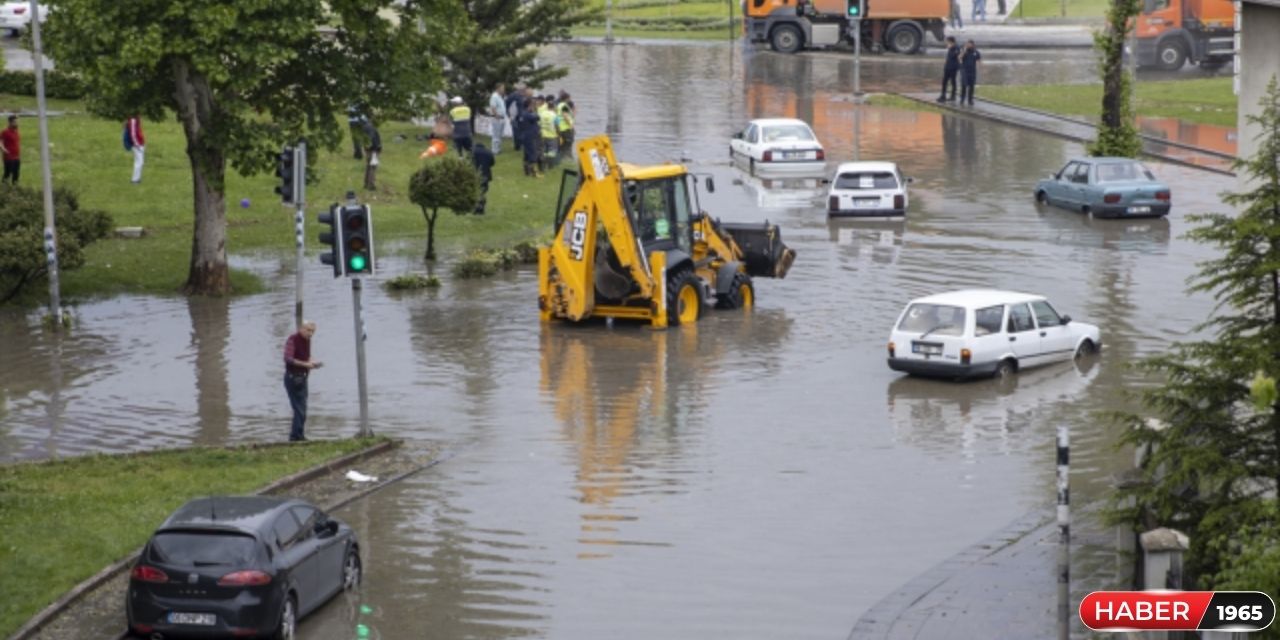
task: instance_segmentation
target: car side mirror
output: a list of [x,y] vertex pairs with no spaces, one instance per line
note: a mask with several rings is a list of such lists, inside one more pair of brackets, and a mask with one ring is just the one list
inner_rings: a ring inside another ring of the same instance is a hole
[[314,528],[316,535],[323,538],[326,537],[330,537],[337,534],[338,529],[338,523],[330,519],[318,521],[315,525]]
[[1065,325],[1071,322],[1071,317],[1068,315],[1063,315],[1061,318],[1061,322],[1064,326]]
[[712,177],[708,176],[705,180],[705,185],[708,193],[715,193],[715,185],[714,181]]

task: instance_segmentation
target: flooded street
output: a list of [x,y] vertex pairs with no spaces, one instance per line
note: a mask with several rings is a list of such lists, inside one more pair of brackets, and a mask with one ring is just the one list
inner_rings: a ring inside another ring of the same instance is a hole
[[[1188,213],[1227,211],[1217,197],[1233,180],[1184,167],[1148,163],[1176,191],[1168,220],[1103,221],[1033,205],[1030,186],[1083,149],[1048,136],[952,115],[853,105],[849,64],[833,55],[783,56],[724,46],[552,46],[545,59],[573,70],[562,82],[578,105],[579,138],[602,131],[613,136],[620,160],[642,163],[681,159],[715,177],[716,192],[700,194],[703,209],[727,221],[774,221],[799,256],[787,279],[758,281],[754,313],[711,312],[696,326],[656,332],[634,326],[541,326],[537,318],[535,273],[527,269],[482,282],[447,280],[440,291],[401,296],[366,287],[370,413],[377,432],[444,446],[450,460],[339,512],[361,535],[367,572],[362,594],[333,603],[302,623],[301,638],[348,639],[361,623],[373,638],[844,638],[864,611],[900,585],[1021,516],[1054,503],[1054,432],[1060,423],[1072,426],[1072,503],[1083,506],[1102,498],[1132,455],[1112,448],[1116,433],[1096,412],[1128,406],[1123,393],[1145,384],[1125,363],[1162,351],[1208,315],[1212,300],[1184,295],[1184,281],[1209,251],[1182,239]],[[42,332],[34,316],[0,315],[0,461],[286,438],[290,413],[280,382],[280,348],[293,323],[292,254],[236,257],[277,285],[270,293],[228,301],[122,297],[78,306],[79,327],[64,339]],[[1101,327],[1105,348],[1099,357],[1021,373],[1013,384],[942,382],[901,377],[884,364],[887,333],[907,300],[931,293],[979,285],[1045,294],[1061,312]],[[829,165],[854,158],[856,127],[862,159],[894,161],[914,180],[909,218],[899,223],[828,221],[816,182],[753,177],[728,163],[728,139],[748,118],[789,115],[809,120],[826,147]],[[358,414],[349,294],[313,257],[307,263],[306,313],[320,324],[313,353],[328,365],[311,379],[311,438],[353,436]],[[870,91],[933,87],[937,59],[871,58],[862,76]],[[988,64],[985,77],[994,81],[1069,81],[1093,74],[1092,60],[1073,66],[1045,57]],[[392,256],[380,267],[390,275],[418,266]]]

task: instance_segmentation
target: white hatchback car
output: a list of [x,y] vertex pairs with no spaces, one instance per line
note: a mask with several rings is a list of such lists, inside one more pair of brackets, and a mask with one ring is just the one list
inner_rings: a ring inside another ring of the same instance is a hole
[[751,171],[762,170],[813,173],[821,176],[825,170],[825,151],[812,130],[806,122],[796,119],[777,118],[752,120],[744,130],[735,134],[730,143],[731,156],[744,158]]
[[[13,35],[17,36],[29,26],[31,17],[30,12],[30,3],[25,1],[11,1],[0,4],[0,29],[7,30]],[[47,18],[48,3],[39,3],[40,21],[42,25]]]
[[1042,296],[998,290],[962,290],[912,300],[900,316],[888,343],[888,363],[891,369],[912,374],[956,378],[983,376],[1006,377],[1021,369],[1066,360],[1098,350],[1102,344],[1099,329],[1093,325],[1073,321],[1069,316],[1061,315]]
[[828,191],[828,215],[833,216],[851,216],[881,218],[904,217],[909,203],[906,185],[914,180],[902,176],[896,164],[889,162],[850,162],[839,165]]

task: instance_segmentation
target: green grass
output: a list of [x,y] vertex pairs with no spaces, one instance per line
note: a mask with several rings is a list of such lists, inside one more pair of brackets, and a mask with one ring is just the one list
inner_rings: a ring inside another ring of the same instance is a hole
[[872,94],[867,97],[866,104],[874,106],[907,110],[940,113],[944,112],[945,109],[893,94]]
[[[76,113],[49,119],[53,181],[76,190],[84,207],[103,209],[112,215],[116,226],[145,226],[148,236],[141,239],[109,239],[90,246],[85,267],[61,274],[64,294],[71,298],[124,293],[172,294],[178,291],[186,279],[192,239],[193,211],[190,167],[180,126],[172,120],[144,123],[147,145],[143,183],[131,184],[132,155],[121,147],[122,123],[92,117],[78,102],[59,101],[56,108]],[[409,177],[422,163],[417,156],[427,145],[414,137],[427,131],[409,123],[393,122],[379,127],[384,144],[376,192],[362,191],[364,162],[352,159],[349,140],[334,152],[310,149],[318,182],[307,186],[308,201],[306,239],[309,260],[319,260],[317,213],[355,189],[360,200],[372,204],[380,251],[385,255],[394,244],[419,255],[425,252],[426,225],[420,209],[407,200]],[[437,224],[437,249],[445,260],[472,247],[506,245],[549,233],[559,182],[559,170],[537,180],[523,176],[520,159],[508,138],[496,163],[485,216],[442,214]],[[226,195],[229,253],[288,252],[293,248],[293,209],[282,206],[273,190],[278,180],[272,173],[244,179],[228,167]],[[38,134],[35,121],[24,119],[23,185],[39,186]],[[232,284],[239,293],[254,293],[263,287],[252,274],[233,272]],[[29,97],[0,95],[0,108],[23,108],[34,103]],[[477,136],[476,141],[488,144],[488,136]],[[248,208],[239,205],[247,197]]]
[[[678,30],[621,28],[615,24],[611,34],[616,39],[685,40],[722,41],[729,39],[727,26],[716,29]],[[603,26],[598,27],[581,27],[573,30],[573,35],[577,37],[602,37],[606,34]],[[735,40],[742,36],[739,29],[735,29],[734,34]]]
[[268,448],[194,449],[123,455],[95,455],[43,463],[0,466],[0,567],[5,567],[0,586],[0,636],[8,636],[25,621],[81,581],[142,545],[158,524],[177,507],[191,498],[204,495],[249,493],[281,477],[374,444],[377,440],[347,439]]
[[[1022,0],[1009,15],[1013,18],[1064,18],[1061,0]],[[1065,18],[1074,18],[1097,19],[1103,18],[1110,5],[1109,0],[1068,0],[1065,5],[1066,11]],[[988,11],[993,11],[994,3],[988,2]]]
[[[630,2],[614,2],[612,10],[613,34],[615,38],[643,39],[729,40],[729,18],[732,11],[734,40],[742,35],[740,3],[735,1],[730,4],[722,2],[664,2],[652,0],[634,0]],[[573,29],[573,36],[600,37],[604,36],[605,0],[592,0],[592,5],[602,10],[597,22]]]
[[[1234,127],[1237,123],[1237,99],[1232,90],[1232,79],[1228,78],[1216,78],[1136,83],[1133,106],[1138,116],[1179,118],[1191,122]],[[1060,114],[1081,116],[1096,120],[1100,110],[1102,91],[1101,83],[1082,85],[1026,85],[982,86],[979,91],[980,97]]]

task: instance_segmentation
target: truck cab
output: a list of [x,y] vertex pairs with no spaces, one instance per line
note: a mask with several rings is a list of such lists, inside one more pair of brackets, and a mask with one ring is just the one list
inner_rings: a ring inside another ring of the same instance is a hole
[[1179,69],[1188,62],[1207,67],[1220,66],[1229,62],[1234,54],[1234,6],[1231,0],[1143,0],[1142,12],[1137,16],[1135,27],[1135,53],[1139,67],[1154,67],[1171,71]]

